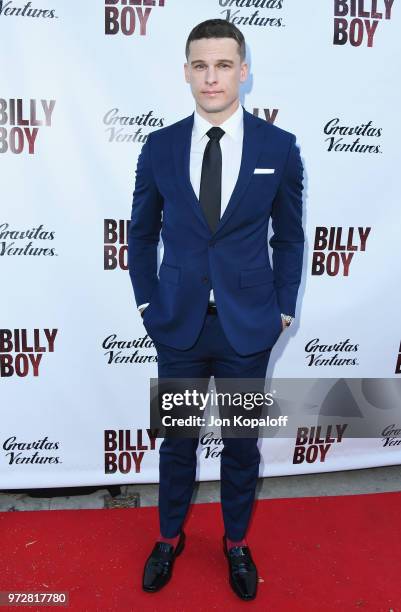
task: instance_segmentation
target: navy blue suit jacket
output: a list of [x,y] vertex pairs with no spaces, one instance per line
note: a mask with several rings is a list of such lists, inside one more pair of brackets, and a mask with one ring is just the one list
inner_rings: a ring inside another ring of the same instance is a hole
[[[169,126],[153,131],[144,144],[138,159],[128,242],[128,266],[137,305],[150,302],[144,312],[143,323],[150,337],[156,341],[178,349],[188,349],[196,340],[203,324],[211,287],[214,295],[222,327],[230,343],[239,354],[246,355],[272,347],[282,331],[281,313],[295,315],[296,298],[301,278],[304,240],[302,224],[302,190],[303,168],[294,135],[249,113],[244,108],[244,133],[241,165],[236,185],[215,232],[210,230],[190,181],[190,148],[194,114]],[[270,216],[272,220],[273,234],[271,240],[273,270],[269,261],[267,235]],[[163,261],[157,270],[157,254],[160,232],[164,247]],[[276,170],[270,174],[254,174],[255,168],[270,168]]]

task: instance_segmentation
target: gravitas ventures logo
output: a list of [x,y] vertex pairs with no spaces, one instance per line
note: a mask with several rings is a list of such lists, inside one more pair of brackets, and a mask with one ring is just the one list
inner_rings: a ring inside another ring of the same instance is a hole
[[50,9],[32,8],[32,3],[28,2],[22,6],[16,6],[12,0],[4,1],[6,0],[0,0],[0,16],[10,16],[40,18],[40,17],[53,19],[54,18],[58,18],[55,14],[55,9]]
[[279,13],[283,8],[284,0],[218,0],[219,6],[224,8],[220,13],[222,18],[239,27],[243,26],[270,27],[275,27],[280,28],[284,26],[283,19]]
[[370,47],[374,46],[376,32],[380,22],[391,19],[394,0],[334,0],[334,26],[333,45],[344,45],[349,44],[355,47],[363,46]]
[[[11,230],[8,223],[0,223],[0,257],[5,256],[57,256],[54,247],[48,248],[46,240],[54,240],[55,231],[49,231],[45,230],[43,224],[37,227],[31,228],[27,230],[25,228],[21,230],[13,228]],[[42,241],[36,246],[33,241]]]
[[47,436],[40,439],[27,442],[18,440],[17,436],[14,435],[3,441],[2,448],[9,465],[22,464],[60,464],[62,461],[59,455],[54,455],[53,452],[60,449],[60,441],[50,441]]
[[164,127],[165,117],[158,117],[153,115],[153,110],[137,115],[126,115],[120,112],[118,108],[113,108],[106,112],[103,118],[103,122],[106,127],[106,132],[108,136],[108,142],[129,143],[133,142],[143,144],[146,140],[149,133],[152,129]]
[[221,455],[223,448],[223,442],[222,438],[215,437],[214,432],[210,431],[202,436],[199,441],[200,443],[201,452],[205,459],[211,458],[212,459],[219,459]]
[[330,344],[321,343],[320,338],[314,338],[308,342],[305,346],[306,357],[308,366],[352,366],[359,365],[357,358],[353,355],[359,350],[359,345],[351,343],[349,338]]
[[117,334],[111,334],[104,339],[101,347],[107,351],[103,354],[107,357],[107,364],[119,364],[148,363],[157,362],[157,358],[154,353],[154,343],[147,334],[142,337],[126,340],[118,338]]
[[395,424],[391,424],[393,425],[386,426],[381,433],[382,437],[383,447],[397,446],[401,446],[401,428]]
[[382,153],[378,139],[382,136],[382,128],[374,126],[372,120],[358,125],[348,125],[341,123],[339,118],[336,117],[329,120],[324,127],[324,133],[327,137],[325,140],[327,144],[327,152],[372,153],[376,154]]

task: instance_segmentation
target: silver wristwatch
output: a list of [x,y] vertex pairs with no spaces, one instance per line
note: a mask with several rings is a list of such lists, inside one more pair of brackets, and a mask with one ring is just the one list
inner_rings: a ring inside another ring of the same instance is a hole
[[281,313],[282,320],[284,321],[287,327],[291,325],[293,323],[294,319],[294,317],[289,315],[284,315],[286,314]]

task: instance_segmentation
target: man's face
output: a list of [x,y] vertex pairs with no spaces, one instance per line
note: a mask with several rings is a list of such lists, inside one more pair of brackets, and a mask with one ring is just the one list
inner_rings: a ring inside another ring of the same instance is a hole
[[248,75],[248,65],[240,60],[238,43],[233,38],[205,38],[190,42],[188,62],[184,64],[185,78],[190,85],[193,96],[198,106],[206,113],[219,113],[229,108],[239,97],[239,91],[240,83],[245,81]]

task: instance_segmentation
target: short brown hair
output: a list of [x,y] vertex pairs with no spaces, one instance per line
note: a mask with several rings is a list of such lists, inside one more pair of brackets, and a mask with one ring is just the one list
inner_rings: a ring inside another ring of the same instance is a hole
[[237,41],[239,48],[239,53],[241,62],[244,61],[246,52],[245,41],[243,34],[235,25],[224,19],[210,19],[200,23],[193,28],[188,37],[186,44],[185,51],[186,58],[188,61],[189,53],[189,46],[192,41],[204,38],[232,38]]

